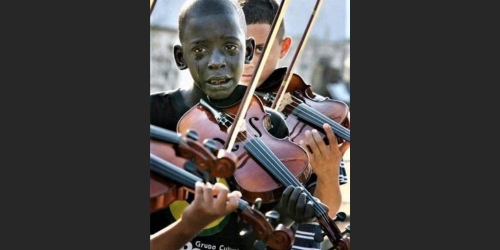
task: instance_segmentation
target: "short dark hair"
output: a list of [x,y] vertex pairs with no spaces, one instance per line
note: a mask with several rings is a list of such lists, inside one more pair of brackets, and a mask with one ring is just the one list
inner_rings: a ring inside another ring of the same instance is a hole
[[[279,8],[279,4],[274,0],[239,0],[240,5],[242,5],[243,11],[245,15],[246,23],[247,25],[254,24],[267,24],[272,25]],[[278,31],[277,38],[280,44],[284,38],[285,30],[285,26],[284,19]]]
[[236,0],[188,0],[182,6],[179,14],[178,21],[179,38],[182,42],[185,26],[188,20],[198,17],[205,16],[221,14],[237,14],[242,29],[246,34],[246,24],[245,17],[243,11],[241,7]]

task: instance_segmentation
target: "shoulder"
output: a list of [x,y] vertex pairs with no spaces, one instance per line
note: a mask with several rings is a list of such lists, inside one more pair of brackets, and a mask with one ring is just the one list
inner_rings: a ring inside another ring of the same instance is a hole
[[178,95],[180,95],[180,89],[175,89],[177,90],[172,90],[168,91],[158,92],[150,94],[150,102],[153,103],[158,104],[162,104],[166,101],[171,100],[169,99],[174,98]]
[[175,130],[176,121],[171,120],[177,117],[181,111],[179,110],[178,106],[182,99],[181,100],[180,90],[176,88],[176,90],[161,92],[150,94],[150,124],[151,124],[172,130]]

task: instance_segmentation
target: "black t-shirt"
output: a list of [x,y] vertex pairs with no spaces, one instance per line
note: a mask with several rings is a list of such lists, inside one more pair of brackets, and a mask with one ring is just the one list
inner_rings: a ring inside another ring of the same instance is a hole
[[[185,102],[179,89],[172,91],[157,93],[150,96],[150,124],[164,128],[172,131],[176,131],[177,124],[181,117],[191,108]],[[217,233],[206,236],[197,236],[182,249],[187,250],[203,250],[207,249],[238,250],[247,250],[239,234],[240,230],[236,214],[230,214],[218,225],[224,227]],[[150,214],[150,233],[153,234],[169,225],[175,221],[173,214],[169,207]],[[283,138],[288,136],[288,129],[282,117],[277,113],[266,108],[266,112],[271,113],[271,125],[270,134],[278,138]],[[228,183],[232,188],[232,183],[228,179]],[[209,230],[202,233],[206,234],[210,234]],[[216,226],[213,230],[219,230]]]

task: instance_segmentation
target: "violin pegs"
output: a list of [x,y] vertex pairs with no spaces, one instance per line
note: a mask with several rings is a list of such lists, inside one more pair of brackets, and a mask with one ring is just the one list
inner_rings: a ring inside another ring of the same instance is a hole
[[189,172],[193,174],[198,175],[197,167],[193,162],[189,161],[187,161],[184,165],[184,169]]
[[205,183],[210,183],[214,185],[217,183],[217,179],[214,177],[210,175],[210,171],[208,170],[203,172],[203,179]]
[[243,237],[247,235],[250,231],[246,229],[242,229],[244,230],[241,230],[239,234],[240,234],[241,237]]
[[261,198],[257,198],[253,204],[252,207],[254,209],[259,210],[261,206],[262,200]]
[[187,130],[187,137],[192,140],[197,141],[199,140],[199,136],[197,132],[193,130]]
[[349,234],[350,234],[350,225],[348,225],[342,233],[342,235]]
[[206,139],[203,143],[203,145],[213,153],[216,154],[218,150],[218,148],[216,142],[214,140]]
[[245,237],[250,235],[251,234],[253,230],[253,226],[251,224],[250,226],[246,227],[241,230],[239,234],[240,234],[241,237]]
[[314,240],[315,241],[319,243],[323,242],[324,240],[325,235],[320,227],[315,227]]
[[347,217],[346,213],[342,212],[340,212],[336,214],[336,219],[335,217],[334,222],[341,222],[345,221]]
[[266,217],[268,222],[274,227],[276,227],[277,226],[279,221],[280,215],[277,211],[273,210],[271,210],[265,214]]

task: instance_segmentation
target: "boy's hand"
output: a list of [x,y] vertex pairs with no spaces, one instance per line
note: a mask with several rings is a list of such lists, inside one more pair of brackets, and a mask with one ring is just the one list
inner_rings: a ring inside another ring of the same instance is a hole
[[[238,206],[238,202],[241,194],[238,190],[228,194],[228,188],[220,183],[216,183],[213,187],[210,183],[206,184],[197,181],[195,189],[195,200],[183,211],[182,218],[183,221],[188,221],[189,225],[200,230],[215,220],[228,214],[236,210]],[[213,196],[217,194],[217,198]]]
[[310,162],[314,172],[317,174],[319,180],[332,180],[338,182],[339,168],[342,157],[350,146],[350,142],[344,142],[339,146],[337,143],[337,138],[328,124],[324,124],[323,127],[329,142],[328,147],[324,142],[317,130],[307,131],[305,132],[306,138],[306,142],[300,140],[300,145],[310,153]]
[[307,197],[302,188],[289,186],[285,189],[283,193],[280,201],[276,209],[280,215],[280,220],[290,219],[298,223],[300,223],[312,220],[314,217],[314,209],[312,201],[307,202]]

